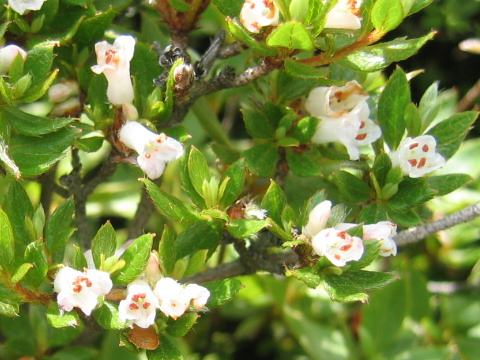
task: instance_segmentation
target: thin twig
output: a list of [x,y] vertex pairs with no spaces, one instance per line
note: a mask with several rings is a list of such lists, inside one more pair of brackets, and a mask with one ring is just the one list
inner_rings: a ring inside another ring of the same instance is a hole
[[398,246],[401,246],[417,242],[436,232],[452,227],[458,224],[466,222],[480,216],[480,201],[479,203],[474,204],[436,221],[431,222],[421,226],[410,228],[401,232],[394,237],[394,239]]
[[146,190],[144,188],[142,191],[141,199],[138,205],[135,215],[128,228],[128,239],[133,239],[141,236],[144,232],[145,227],[155,207]]
[[236,42],[226,45],[220,49],[218,56],[219,59],[224,59],[232,57],[237,55],[240,54],[242,49],[247,49],[246,45],[243,44],[239,42]]
[[462,112],[468,110],[472,108],[476,100],[480,95],[480,78],[475,84],[464,96],[460,101],[457,106],[457,112]]

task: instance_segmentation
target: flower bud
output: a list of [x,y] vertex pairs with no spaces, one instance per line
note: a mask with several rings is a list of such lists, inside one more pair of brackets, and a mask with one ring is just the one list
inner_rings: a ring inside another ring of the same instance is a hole
[[56,103],[60,103],[66,100],[70,97],[74,95],[78,95],[79,91],[79,86],[77,82],[72,80],[68,80],[61,83],[56,84],[50,87],[48,93],[48,98],[50,102]]
[[49,115],[54,116],[70,116],[75,115],[79,113],[81,108],[81,104],[79,98],[77,97],[73,97],[61,103],[55,105],[51,111],[50,111]]
[[302,228],[302,233],[309,238],[312,238],[322,230],[324,229],[329,217],[330,218],[332,202],[326,200],[316,205],[309,214],[309,218],[307,224]]
[[6,74],[9,70],[12,63],[19,53],[22,57],[25,62],[27,55],[27,54],[24,50],[19,47],[15,45],[8,45],[6,46],[1,48],[0,51],[0,75],[2,75]]
[[134,121],[138,120],[139,114],[138,116],[138,112],[136,108],[133,104],[129,103],[126,103],[122,104],[122,112],[124,120]]

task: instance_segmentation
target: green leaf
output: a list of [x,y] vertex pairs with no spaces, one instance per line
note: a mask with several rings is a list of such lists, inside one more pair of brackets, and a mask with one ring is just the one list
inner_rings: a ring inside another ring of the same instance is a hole
[[398,26],[402,22],[403,18],[403,9],[402,5],[399,0],[379,0],[373,5],[371,16],[371,20],[375,28],[382,33],[386,33],[392,30]]
[[93,315],[95,319],[101,327],[107,330],[120,330],[126,328],[127,324],[123,322],[119,319],[119,315],[118,308],[113,304],[107,301],[105,301],[102,306],[94,311]]
[[408,15],[411,15],[421,10],[431,4],[434,0],[415,0],[410,9]]
[[292,172],[297,175],[303,177],[319,176],[322,172],[322,169],[318,161],[320,156],[320,152],[317,148],[313,148],[306,151],[296,151],[295,149],[287,150],[286,155],[286,159],[289,167]]
[[98,15],[85,19],[81,24],[78,29],[78,30],[73,38],[73,42],[78,44],[80,48],[86,46],[90,46],[101,39],[107,29],[110,25],[116,14],[115,10],[111,6],[107,11],[98,13]]
[[53,70],[47,77],[43,82],[31,85],[23,94],[20,99],[23,102],[29,103],[37,100],[47,93],[48,90],[55,80],[58,74],[58,70]]
[[0,302],[0,315],[8,317],[17,317],[19,312],[19,308],[17,304],[13,304],[5,302]]
[[45,228],[45,240],[47,251],[51,254],[64,247],[66,243],[75,230],[70,227],[75,208],[75,205],[73,197],[71,197],[57,207],[57,208],[47,220]]
[[275,181],[271,180],[270,185],[262,200],[261,204],[261,208],[267,210],[267,216],[274,220],[278,224],[282,224],[281,219],[282,212],[285,207],[287,203],[287,199],[285,194],[282,189]]
[[90,347],[75,346],[61,349],[55,352],[50,358],[52,360],[90,360],[94,359],[98,354],[98,350],[94,349]]
[[208,250],[200,250],[193,254],[189,259],[187,267],[183,275],[184,277],[192,275],[200,271],[204,266],[208,256]]
[[426,179],[426,185],[436,191],[436,196],[442,196],[447,194],[463,186],[473,180],[472,179],[471,176],[466,174],[450,174],[446,175],[436,176],[431,176]]
[[238,239],[243,239],[248,238],[256,234],[261,230],[269,226],[269,222],[266,220],[258,220],[238,219],[234,219],[229,223],[225,225],[229,233],[234,237]]
[[101,256],[103,253],[105,259],[111,256],[115,253],[117,243],[116,242],[116,235],[115,231],[113,227],[108,220],[98,231],[95,236],[92,242],[92,253],[94,262],[97,269],[99,269],[101,264]]
[[79,246],[75,245],[72,246],[74,246],[74,250],[72,263],[72,267],[77,270],[83,271],[83,269],[88,267],[84,254],[82,250]]
[[371,199],[373,195],[373,192],[367,184],[353,175],[345,171],[340,171],[336,177],[337,186],[340,192],[345,198],[348,201],[354,203],[362,203],[367,201]]
[[312,36],[308,31],[303,24],[295,22],[286,22],[274,29],[267,39],[267,45],[274,47],[282,47],[294,50],[294,49],[301,50],[313,50],[314,46]]
[[15,243],[13,231],[10,221],[7,215],[4,210],[0,208],[0,266],[9,272],[12,272],[15,259]]
[[250,136],[258,138],[267,139],[273,138],[275,132],[274,128],[267,118],[261,111],[254,109],[242,109],[243,118],[245,123],[246,129]]
[[227,25],[229,30],[233,37],[241,42],[245,43],[248,47],[257,53],[264,56],[274,56],[278,53],[277,49],[271,48],[260,42],[256,40],[235,20],[227,20]]
[[313,267],[306,267],[298,269],[290,269],[286,270],[285,275],[289,277],[291,276],[305,283],[309,287],[314,289],[318,287],[321,283],[322,279],[317,269]]
[[147,179],[140,179],[145,185],[149,194],[158,210],[166,217],[173,220],[177,221],[186,222],[190,222],[195,221],[201,219],[197,212],[184,202],[166,193],[155,185],[154,183]]
[[79,130],[73,127],[66,127],[55,132],[37,137],[23,136],[18,136],[12,139],[10,145],[11,156],[19,167],[24,177],[33,177],[41,174],[45,172],[68,153],[68,148],[79,134]]
[[313,79],[318,80],[320,86],[325,86],[334,84],[338,84],[338,81],[329,79],[326,76],[326,72],[311,66],[302,63],[289,58],[287,58],[284,63],[284,67],[286,72],[291,75],[295,77],[309,79]]
[[86,8],[91,2],[93,0],[62,0],[62,2],[72,5],[74,5],[81,6]]
[[319,0],[309,0],[309,8],[304,23],[311,30],[312,36],[316,37],[321,33],[326,23],[327,19],[327,14],[338,2],[338,0],[325,0],[327,1]]
[[400,226],[409,227],[419,225],[422,221],[418,215],[413,209],[409,208],[397,209],[389,206],[387,209],[388,216],[390,220]]
[[386,209],[382,202],[372,202],[364,207],[361,211],[357,219],[358,224],[363,222],[369,224],[373,224],[378,222],[387,220],[387,214]]
[[27,272],[34,266],[30,263],[24,263],[19,267],[18,267],[11,279],[11,283],[14,284],[16,284],[22,280],[27,274]]
[[222,183],[227,178],[229,179],[224,190],[220,201],[220,205],[224,208],[229,207],[238,198],[242,191],[244,185],[245,179],[245,170],[244,159],[240,159],[232,164],[228,168],[222,177]]
[[61,128],[75,120],[74,118],[57,118],[53,119],[31,115],[24,112],[17,108],[9,106],[2,106],[0,109],[0,117],[6,120],[18,131],[26,135],[41,135],[53,132]]
[[325,288],[332,300],[342,302],[359,301],[364,302],[367,300],[368,296],[365,291],[377,289],[381,288],[398,279],[396,275],[388,273],[375,272],[359,270],[345,271],[342,275],[328,274],[324,274]]
[[190,152],[192,147],[185,147],[185,152],[181,159],[181,166],[180,175],[183,189],[187,192],[190,198],[195,204],[201,208],[206,208],[206,204],[203,198],[195,189],[190,178],[189,169],[188,163],[190,158]]
[[428,131],[427,134],[435,137],[437,144],[436,151],[448,159],[456,152],[465,138],[470,128],[475,121],[479,113],[475,111],[469,111],[456,114],[443,121]]
[[410,39],[403,37],[387,42],[380,43],[372,46],[367,47],[359,51],[350,54],[344,59],[339,62],[341,65],[354,70],[361,71],[372,72],[381,70],[387,67],[391,64],[404,60],[416,54],[424,44],[435,36],[436,32],[430,32],[430,33],[420,38]]
[[207,306],[210,308],[214,308],[224,304],[233,298],[243,286],[239,280],[233,278],[207,283],[202,285],[210,291],[210,295]]
[[199,316],[198,313],[192,312],[191,313],[187,313],[183,315],[179,318],[175,320],[169,318],[168,325],[166,331],[168,334],[174,337],[181,337],[187,334],[196,322]]
[[438,87],[440,83],[436,82],[429,86],[429,87],[422,96],[418,108],[419,114],[421,118],[421,129],[419,134],[423,133],[433,121],[434,121],[442,107],[442,99],[439,99],[439,94]]
[[55,44],[51,42],[47,42],[36,45],[32,50],[28,51],[24,66],[24,73],[30,73],[32,76],[32,87],[43,82],[49,77],[50,71],[53,61],[53,51]]
[[59,328],[72,327],[79,326],[81,323],[80,319],[76,311],[66,312],[60,309],[60,308],[56,302],[52,302],[47,311],[46,316],[48,322],[51,326],[55,328]]
[[42,240],[38,240],[29,244],[25,250],[24,259],[27,262],[33,264],[33,268],[29,271],[26,277],[26,281],[36,287],[40,286],[47,274],[48,270],[48,260],[44,248]]
[[420,205],[431,199],[435,197],[435,191],[427,186],[425,179],[421,178],[411,178],[407,177],[399,184],[397,193],[392,197],[390,198],[388,203],[390,207],[401,210],[415,206]]
[[421,115],[418,108],[412,103],[409,103],[405,109],[404,118],[408,136],[415,137],[421,135],[422,120]]
[[294,126],[291,135],[300,141],[300,143],[304,143],[308,141],[312,138],[316,131],[319,123],[319,119],[315,117],[304,117],[297,122]]
[[397,68],[390,78],[384,89],[379,99],[378,112],[378,117],[383,136],[386,142],[392,150],[396,150],[405,132],[405,126],[404,113],[405,109],[410,102],[410,88],[405,74],[400,67]]
[[147,350],[146,355],[148,360],[183,360],[184,358],[178,349],[169,341],[167,337],[160,335],[160,345],[154,350]]
[[159,245],[159,258],[160,262],[163,266],[166,276],[170,276],[174,269],[176,260],[177,258],[175,252],[175,235],[173,230],[169,226],[165,226],[162,235]]
[[189,177],[193,186],[197,193],[203,195],[202,186],[205,181],[209,182],[211,177],[207,163],[205,158],[201,152],[197,148],[192,146],[189,153],[188,164],[188,169]]
[[239,15],[241,9],[244,3],[244,0],[213,0],[213,4],[224,14],[233,18]]
[[372,170],[378,182],[380,187],[383,187],[385,184],[388,172],[392,169],[392,163],[390,157],[385,153],[381,153],[376,159],[374,164],[372,168]]
[[376,240],[363,240],[364,248],[364,252],[360,260],[351,262],[348,263],[348,270],[359,270],[369,265],[379,256],[381,248],[381,242]]
[[102,136],[88,136],[90,137],[86,137],[76,140],[74,146],[78,147],[80,150],[91,153],[98,151],[102,146],[105,138]]
[[223,221],[213,220],[215,221],[201,221],[186,228],[177,238],[175,244],[176,258],[180,259],[185,256],[193,254],[197,251],[206,249],[210,251],[210,253],[216,249],[223,235]]
[[270,178],[274,176],[279,158],[279,155],[277,149],[273,144],[269,143],[269,144],[258,145],[253,147],[249,149],[244,152],[245,160],[247,168],[253,173],[266,178]]
[[[29,198],[23,187],[17,181],[13,181],[7,190],[5,197],[3,208],[7,215],[12,226],[14,237],[18,244],[22,244],[21,251],[23,252],[26,245],[30,243],[30,238],[24,225],[26,216],[32,218],[34,214],[33,208]],[[17,251],[19,250],[17,246]]]
[[183,0],[168,0],[169,4],[176,10],[180,12],[186,12],[190,10],[191,9],[191,5]]
[[153,234],[144,234],[135,240],[130,244],[122,255],[119,260],[124,260],[126,264],[123,268],[112,276],[112,281],[117,285],[127,285],[136,279],[146,268],[152,247],[153,243]]

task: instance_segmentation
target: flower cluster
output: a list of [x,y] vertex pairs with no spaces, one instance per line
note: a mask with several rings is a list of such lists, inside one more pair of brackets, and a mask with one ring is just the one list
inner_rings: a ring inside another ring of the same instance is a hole
[[95,44],[95,50],[97,57],[97,65],[92,66],[91,70],[98,74],[103,73],[108,80],[107,94],[108,100],[114,105],[121,105],[125,103],[131,103],[134,98],[134,92],[132,82],[130,75],[130,62],[133,57],[135,45],[135,39],[131,36],[120,36],[115,39],[113,45],[105,41],[99,42]]
[[150,179],[157,179],[163,174],[166,164],[175,160],[183,155],[183,147],[181,143],[174,139],[169,137],[162,133],[157,134],[149,130],[141,124],[133,121],[129,121],[119,130],[119,140],[127,147],[136,151],[139,155],[137,158],[137,164]]
[[246,0],[243,5],[240,14],[240,21],[247,30],[253,33],[259,33],[263,27],[270,26],[274,26],[279,24],[279,10],[274,1],[272,0]]
[[[303,235],[309,239],[316,254],[320,256],[324,256],[333,264],[337,266],[345,266],[347,262],[360,260],[364,252],[363,241],[360,237],[348,235],[347,230],[357,226],[356,224],[345,223],[341,223],[329,228],[325,227],[330,216],[332,203],[327,200],[315,206],[309,214],[309,218],[307,223],[302,230]],[[381,242],[380,256],[396,255],[397,250],[396,245],[392,238],[396,233],[396,225],[388,221],[383,221],[376,224],[366,225],[363,226],[363,240],[376,239]]]
[[312,138],[312,142],[319,144],[333,142],[340,142],[346,147],[351,160],[357,160],[361,157],[359,147],[373,142],[380,138],[381,134],[381,128],[369,119],[370,111],[367,103],[368,95],[362,92],[361,85],[355,81],[351,81],[342,87],[335,86],[327,87],[317,87],[310,92],[305,103],[305,108],[311,115],[320,119],[316,132]]
[[27,54],[23,49],[15,45],[8,45],[0,48],[0,75],[4,75],[4,74],[8,73],[12,63],[19,54],[23,59],[25,61]]

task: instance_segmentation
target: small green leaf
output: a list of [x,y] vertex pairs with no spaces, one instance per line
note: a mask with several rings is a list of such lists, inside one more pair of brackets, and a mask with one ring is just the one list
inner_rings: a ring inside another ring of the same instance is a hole
[[47,251],[51,254],[64,247],[66,243],[75,230],[70,227],[75,208],[75,204],[72,196],[55,209],[47,221],[45,228],[45,240]]
[[224,304],[233,298],[243,286],[239,280],[233,278],[207,283],[202,285],[210,291],[210,297],[207,304],[208,308],[214,308]]
[[292,136],[299,140],[301,143],[305,143],[311,139],[315,133],[318,127],[319,119],[315,117],[304,117],[297,122],[293,127]]
[[159,258],[160,262],[163,266],[166,276],[170,276],[174,269],[176,260],[175,247],[175,235],[173,230],[169,226],[165,226],[162,235],[159,245]]
[[78,44],[80,48],[81,47],[86,46],[92,46],[93,49],[93,44],[101,39],[107,29],[110,25],[116,14],[116,12],[112,6],[107,11],[101,12],[92,17],[86,19],[82,22],[73,38],[73,42]]
[[355,176],[345,171],[341,171],[336,175],[337,185],[340,192],[344,197],[348,201],[354,203],[362,203],[367,201],[371,199],[373,195],[372,191],[366,183],[359,179]]
[[246,128],[249,135],[253,137],[266,139],[273,138],[275,131],[272,125],[267,118],[261,111],[253,109],[242,109],[243,118],[245,123]]
[[361,211],[357,219],[357,223],[362,223],[373,224],[378,222],[387,220],[387,214],[386,209],[382,202],[372,202],[364,207]]
[[120,271],[116,272],[112,278],[112,281],[117,285],[127,285],[136,279],[146,268],[152,247],[153,243],[153,234],[144,234],[135,240],[130,244],[122,255],[119,260],[124,260],[126,264]]
[[314,289],[318,287],[321,283],[322,279],[317,269],[312,267],[306,267],[299,269],[288,269],[285,274],[287,276],[291,276],[305,283],[309,287]]
[[312,36],[308,31],[303,24],[295,22],[286,22],[277,27],[267,38],[267,45],[274,47],[282,47],[290,49],[305,50],[313,50],[314,46]]
[[270,185],[262,200],[261,204],[261,208],[267,210],[267,216],[274,220],[278,224],[282,224],[281,219],[282,212],[285,207],[287,203],[287,199],[285,194],[282,189],[275,181],[271,180]]
[[8,217],[4,210],[0,208],[0,266],[9,272],[12,272],[15,258],[15,243],[13,231],[12,226]]
[[101,327],[107,330],[120,330],[126,328],[127,324],[123,322],[119,319],[119,315],[118,308],[113,304],[107,301],[105,301],[102,306],[94,311],[93,315],[95,319]]
[[407,131],[408,136],[415,137],[421,135],[422,119],[419,110],[412,102],[406,106],[404,116],[405,124]]
[[83,269],[88,267],[84,254],[82,250],[79,246],[75,245],[72,246],[74,246],[74,250],[72,263],[72,267],[77,270],[83,271]]
[[13,304],[5,302],[0,302],[0,315],[8,317],[17,317],[19,312],[19,307],[17,304]]
[[227,229],[230,234],[237,239],[241,239],[248,238],[256,234],[261,230],[268,226],[269,226],[269,222],[265,220],[257,220],[237,219],[233,219],[230,223],[226,224]]
[[189,177],[194,188],[198,194],[203,195],[202,186],[205,180],[209,183],[211,176],[209,170],[208,165],[204,156],[197,148],[192,146],[189,153],[188,164],[188,169]]
[[375,28],[382,33],[386,33],[392,30],[398,26],[402,22],[403,18],[403,9],[402,5],[399,0],[379,0],[373,5],[371,16],[371,20]]
[[184,277],[195,274],[196,273],[200,271],[204,266],[208,256],[208,250],[200,250],[193,254],[189,259],[187,267],[183,275]]
[[392,208],[401,210],[415,206],[418,206],[435,197],[435,191],[427,186],[426,185],[426,180],[422,178],[413,178],[407,177],[399,184],[397,193],[389,199],[388,205]]
[[224,14],[233,18],[239,15],[241,9],[244,3],[244,0],[213,0],[213,4]]
[[195,189],[190,178],[188,162],[189,162],[191,147],[186,147],[184,154],[181,159],[181,170],[180,175],[183,188],[188,194],[190,198],[198,207],[202,208],[206,208],[206,204],[203,198]]
[[27,274],[27,273],[33,266],[33,264],[29,263],[23,263],[15,272],[11,279],[12,284],[16,284],[22,280]]
[[364,252],[361,259],[357,261],[350,262],[346,265],[348,265],[349,270],[359,270],[369,265],[379,256],[381,248],[381,242],[376,240],[363,240]]
[[169,341],[167,337],[160,335],[160,345],[154,350],[147,350],[146,355],[148,360],[183,360],[184,358],[178,349]]
[[478,116],[478,112],[474,111],[467,111],[469,112],[464,112],[453,115],[430,129],[427,134],[435,137],[437,144],[436,151],[438,152],[448,159],[456,152],[465,138],[470,128]]
[[426,179],[426,185],[432,189],[436,191],[436,196],[442,196],[447,194],[463,186],[473,180],[472,179],[471,176],[466,174],[449,174],[447,175],[435,176],[431,176]]
[[383,136],[386,142],[392,150],[397,150],[396,149],[403,137],[405,130],[405,125],[404,114],[406,106],[411,102],[410,95],[410,88],[405,73],[398,66],[386,85],[384,90],[380,96],[378,110],[378,117]]
[[168,334],[174,337],[180,337],[185,336],[196,322],[199,316],[198,313],[190,312],[192,313],[187,313],[183,315],[179,318],[175,320],[169,319],[166,331]]
[[154,183],[147,179],[140,179],[145,185],[149,194],[158,210],[166,217],[173,220],[177,221],[186,222],[191,222],[200,219],[199,214],[186,203],[168,194],[156,186]]
[[271,48],[260,42],[256,40],[235,20],[227,20],[227,25],[232,36],[236,39],[246,44],[251,49],[261,55],[266,56],[274,56],[278,53],[277,49]]
[[289,58],[287,58],[284,63],[284,67],[286,72],[291,75],[295,77],[309,79],[314,79],[319,81],[319,86],[325,86],[329,85],[338,84],[339,82],[335,80],[328,79],[326,71],[323,71],[312,66],[307,65]]
[[24,73],[31,73],[33,80],[32,86],[42,83],[48,78],[53,61],[53,51],[55,44],[51,42],[45,42],[37,45],[32,49],[27,52],[27,57],[25,61],[24,68]]
[[95,265],[98,270],[101,264],[101,255],[103,254],[105,259],[111,256],[115,253],[117,243],[116,242],[116,235],[115,231],[113,227],[108,220],[98,231],[95,236],[92,242],[92,253]]
[[429,86],[429,87],[422,96],[418,108],[419,114],[421,118],[421,129],[419,132],[419,134],[423,133],[433,121],[434,121],[442,107],[442,99],[439,98],[439,93],[438,89],[440,83],[436,82]]
[[253,173],[259,176],[270,178],[274,176],[277,165],[279,159],[279,155],[277,149],[273,144],[269,143],[269,144],[258,145],[251,148],[245,151],[244,154],[247,168]]
[[299,152],[294,149],[288,150],[286,154],[286,159],[289,167],[292,172],[297,175],[303,177],[308,177],[317,176],[322,173],[322,169],[318,161],[320,156],[321,156],[319,151],[317,148],[313,148],[304,152],[302,148]]
[[222,183],[227,178],[229,179],[226,185],[221,198],[220,203],[223,208],[227,208],[238,198],[242,191],[244,185],[245,179],[245,169],[244,160],[240,159],[232,164],[228,168],[222,177]]
[[212,252],[216,249],[223,235],[223,221],[214,220],[216,221],[201,221],[187,227],[177,238],[175,244],[176,258],[180,259],[185,256],[193,254],[197,251],[206,249]]
[[60,308],[56,302],[52,302],[50,306],[47,311],[46,316],[48,322],[52,327],[56,328],[75,327],[81,325],[80,319],[76,311],[66,312],[60,309]]
[[44,244],[42,240],[38,240],[33,242],[28,245],[25,251],[24,258],[26,262],[33,264],[33,268],[29,271],[26,277],[26,281],[36,287],[40,286],[47,274],[48,270],[48,260],[44,248]]
[[30,238],[24,226],[26,216],[32,218],[34,214],[33,208],[29,198],[26,192],[19,182],[13,181],[6,192],[3,208],[8,216],[12,227],[15,240],[24,247],[20,250],[23,252],[25,246],[30,243]]

